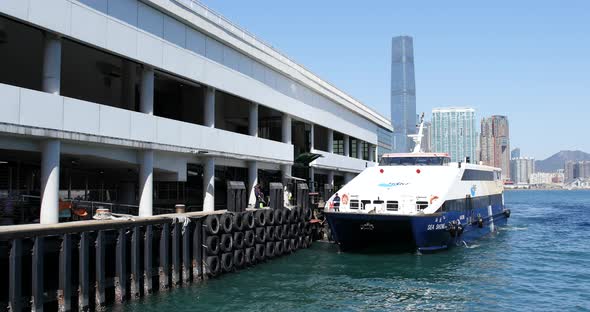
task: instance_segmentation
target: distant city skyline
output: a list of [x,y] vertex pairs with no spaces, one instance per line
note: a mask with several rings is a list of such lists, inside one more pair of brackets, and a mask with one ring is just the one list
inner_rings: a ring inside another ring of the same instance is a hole
[[413,36],[416,81],[419,91],[417,97],[417,112],[427,112],[426,120],[430,120],[429,112],[436,106],[468,106],[476,109],[478,118],[493,115],[507,115],[511,123],[511,145],[520,147],[525,154],[542,160],[561,150],[579,150],[590,152],[590,140],[580,140],[580,134],[590,132],[590,125],[587,121],[590,94],[586,90],[590,82],[590,42],[582,39],[590,37],[590,1],[572,1],[565,5],[557,2],[537,1],[499,1],[484,3],[462,0],[451,3],[441,2],[408,2],[403,5],[386,1],[374,2],[369,6],[361,2],[310,1],[280,2],[266,0],[240,1],[220,1],[204,0],[204,3],[268,42],[320,76],[384,115],[390,117],[390,86],[391,38],[400,35]]

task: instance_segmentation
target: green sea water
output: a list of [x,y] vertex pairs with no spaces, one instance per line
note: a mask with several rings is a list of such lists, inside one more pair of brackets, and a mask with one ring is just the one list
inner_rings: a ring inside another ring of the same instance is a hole
[[294,254],[193,286],[147,297],[140,301],[111,308],[115,310],[148,312],[156,311],[430,311],[590,311],[590,191],[510,191],[505,194],[506,205],[513,211],[507,227],[468,246],[459,246],[448,251],[429,255],[406,254],[359,254],[339,253],[336,245],[315,242],[312,248],[298,251]]

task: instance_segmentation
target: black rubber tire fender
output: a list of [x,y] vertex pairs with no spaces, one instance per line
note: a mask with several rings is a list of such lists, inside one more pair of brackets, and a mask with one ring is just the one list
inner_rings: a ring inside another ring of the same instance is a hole
[[291,217],[290,222],[293,223],[298,222],[299,218],[299,209],[296,207],[292,209],[290,215],[291,213]]
[[291,234],[290,227],[290,225],[288,224],[284,224],[282,227],[282,234],[283,238],[289,238]]
[[274,211],[273,209],[266,209],[265,208],[264,213],[266,224],[267,226],[272,225],[274,225],[275,222]]
[[253,247],[255,242],[255,236],[254,231],[250,230],[249,230],[245,232],[244,237],[244,245],[248,247]]
[[233,230],[237,232],[239,232],[243,231],[244,227],[244,214],[242,213],[234,213],[233,216]]
[[286,208],[283,208],[282,211],[283,216],[282,217],[282,224],[286,224],[290,222],[290,210]]
[[282,244],[283,242],[283,251],[286,255],[286,253],[290,253],[291,252],[290,245],[290,239],[283,239]]
[[233,238],[232,234],[222,234],[220,240],[220,250],[223,252],[230,252],[233,248]]
[[282,255],[283,253],[283,245],[282,241],[278,241],[274,243],[275,245],[275,255],[278,256]]
[[283,236],[283,229],[281,225],[277,225],[276,227],[275,225],[275,240],[279,241],[282,240]]
[[206,255],[210,255],[211,256],[216,255],[219,253],[220,245],[219,246],[220,241],[218,236],[207,236],[205,240],[205,244],[203,246],[205,249]]
[[216,215],[208,215],[205,219],[203,223],[203,227],[205,228],[207,234],[210,234],[215,235],[219,233],[220,228],[220,224],[219,217]]
[[266,240],[266,232],[264,227],[257,227],[255,231],[255,239],[256,243],[261,244],[265,242]]
[[233,248],[236,249],[243,249],[244,247],[244,233],[242,232],[234,232],[233,237]]
[[255,248],[255,252],[257,261],[263,261],[265,258],[265,245],[263,244],[256,244]]
[[254,264],[256,261],[256,254],[255,249],[254,247],[250,247],[245,249],[245,263],[249,265],[252,264]]
[[266,225],[266,221],[265,214],[263,210],[256,210],[254,213],[255,226],[257,227],[261,227]]
[[243,212],[243,224],[246,229],[253,229],[255,226],[254,214],[250,211],[245,211],[247,212]]
[[225,272],[230,272],[233,268],[233,253],[223,253],[221,256],[221,269]]
[[305,216],[304,221],[309,221],[311,220],[313,216],[313,212],[311,208],[307,208],[304,210],[304,214]]
[[231,233],[231,232],[233,228],[233,218],[232,214],[228,213],[224,213],[226,214],[222,214],[220,218],[220,222],[221,230],[225,233]]
[[240,249],[236,249],[238,250],[234,250],[233,255],[233,261],[234,267],[239,268],[243,266],[245,262],[245,257],[244,250]]
[[298,245],[298,240],[295,238],[291,238],[290,241],[290,248],[292,252],[293,250],[293,252],[297,250],[299,246]]
[[295,223],[290,225],[290,231],[291,237],[297,237],[299,235],[299,231],[298,224]]
[[265,252],[266,258],[273,258],[275,254],[275,243],[273,242],[267,242]]
[[312,239],[310,235],[306,235],[304,238],[305,243],[306,247],[307,248],[311,247],[312,243]]
[[282,209],[276,209],[273,211],[274,215],[274,220],[276,225],[279,225],[283,223],[283,214]]
[[213,276],[217,275],[219,272],[220,268],[220,264],[219,257],[217,256],[210,256],[205,259],[205,271],[208,275]]
[[275,227],[273,226],[267,226],[265,227],[266,235],[266,241],[274,241],[275,239]]

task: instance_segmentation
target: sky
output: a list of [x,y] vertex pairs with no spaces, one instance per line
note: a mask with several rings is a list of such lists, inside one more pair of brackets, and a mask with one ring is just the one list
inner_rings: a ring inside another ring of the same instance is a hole
[[494,114],[507,115],[510,123],[511,148],[521,147],[521,155],[543,159],[561,150],[581,150],[590,152],[590,75],[590,1],[425,1],[400,1],[300,0],[296,1],[256,0],[203,0],[204,4],[246,29],[316,74],[385,116],[390,116],[391,37],[408,34],[414,38],[417,112],[425,112],[428,118],[433,107],[464,106],[476,108],[479,119]]

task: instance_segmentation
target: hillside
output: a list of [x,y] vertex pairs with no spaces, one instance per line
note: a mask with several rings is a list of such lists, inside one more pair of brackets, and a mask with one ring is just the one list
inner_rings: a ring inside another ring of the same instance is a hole
[[590,160],[590,154],[580,151],[561,151],[557,153],[544,160],[540,160],[535,162],[535,168],[537,172],[553,172],[559,169],[563,169],[566,162],[569,161],[573,161]]

